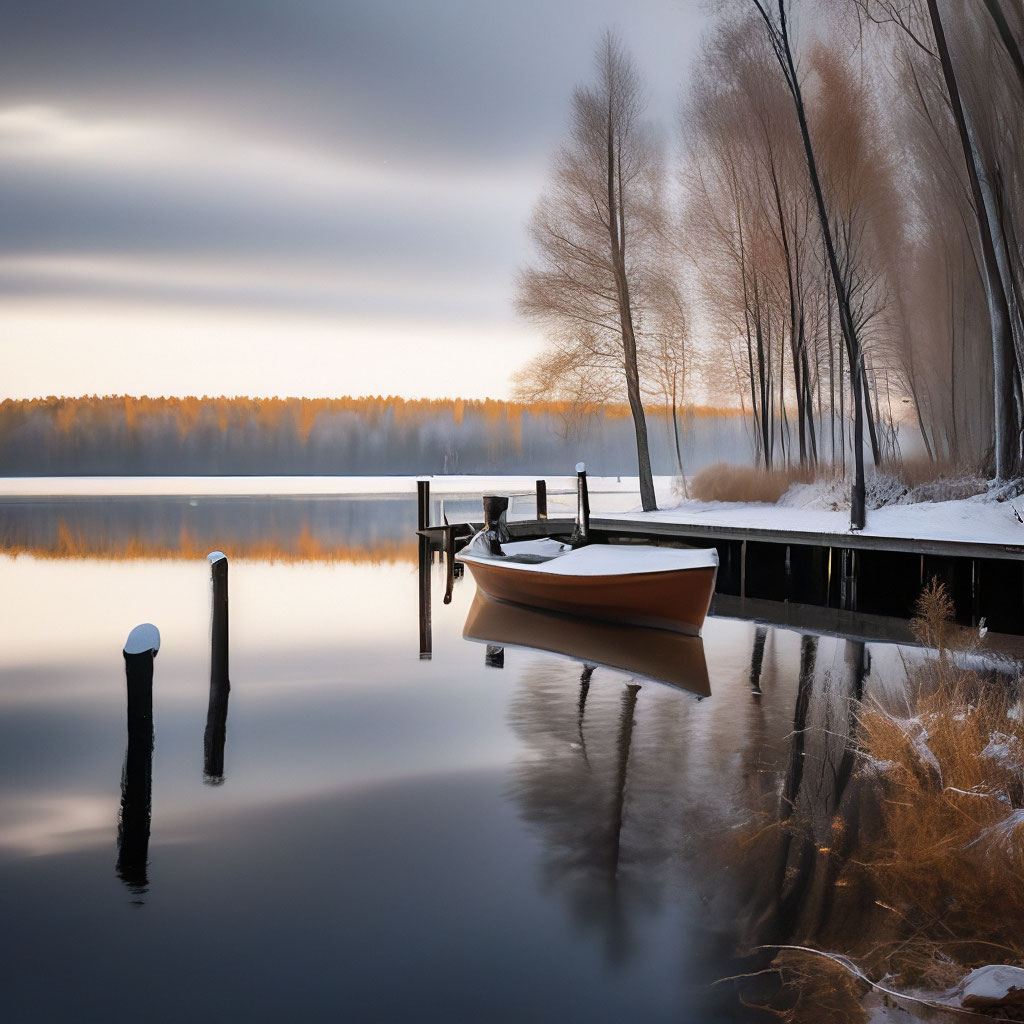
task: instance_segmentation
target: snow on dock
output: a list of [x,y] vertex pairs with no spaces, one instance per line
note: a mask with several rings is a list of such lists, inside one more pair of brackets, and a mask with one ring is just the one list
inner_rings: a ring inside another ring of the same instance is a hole
[[[724,539],[753,540],[966,555],[976,557],[1024,558],[1024,525],[1015,518],[1013,501],[996,502],[980,496],[963,500],[891,505],[868,511],[865,529],[855,532],[849,529],[849,510],[790,506],[779,504],[688,501],[671,508],[650,512],[632,511],[609,514],[592,520],[593,527],[659,534],[713,535]],[[1024,512],[1024,500],[1017,507]]]

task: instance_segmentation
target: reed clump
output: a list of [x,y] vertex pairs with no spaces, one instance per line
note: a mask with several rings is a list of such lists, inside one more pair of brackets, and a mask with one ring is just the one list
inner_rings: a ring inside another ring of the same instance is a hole
[[1020,684],[1007,685],[962,664],[963,653],[974,645],[952,624],[953,608],[943,585],[933,581],[920,598],[914,628],[919,639],[935,649],[936,655],[908,672],[908,697],[905,718],[870,702],[859,714],[859,740],[866,775],[878,789],[878,834],[865,838],[855,858],[868,870],[882,903],[906,922],[907,934],[873,965],[908,985],[928,985],[990,962],[1024,963],[1024,812],[1024,722],[1021,717]]
[[[819,484],[821,507],[848,507],[850,480],[845,480],[836,467],[825,464],[779,466],[766,471],[763,467],[717,463],[706,467],[695,475],[690,484],[691,496],[703,501],[752,502],[777,503],[793,484]],[[869,509],[886,505],[963,500],[989,491],[988,484],[974,466],[947,460],[914,458],[885,464],[871,473],[866,482],[866,498]]]
[[[987,964],[1024,965],[1024,745],[1022,681],[977,667],[978,632],[955,626],[953,604],[944,586],[933,579],[919,598],[913,632],[932,652],[921,663],[908,665],[905,698],[897,704],[869,698],[855,706],[856,728],[851,747],[859,766],[835,813],[849,844],[830,843],[807,876],[800,915],[786,936],[761,935],[775,953],[772,966],[779,971],[782,986],[772,1012],[789,1022],[867,1021],[863,998],[875,987],[874,999],[890,999],[911,1013],[911,1019],[949,1020],[949,1011],[927,1005],[941,999],[956,999],[955,988],[970,971]],[[811,826],[796,814],[773,830],[777,843]],[[818,912],[813,899],[823,891],[836,894],[825,899],[828,912]],[[1019,1008],[1001,1008],[1002,1019],[1024,1020]]]
[[793,483],[808,483],[815,479],[815,470],[808,466],[788,466],[766,470],[762,468],[724,463],[716,463],[706,467],[694,475],[690,483],[690,495],[700,501],[757,502],[776,503]]

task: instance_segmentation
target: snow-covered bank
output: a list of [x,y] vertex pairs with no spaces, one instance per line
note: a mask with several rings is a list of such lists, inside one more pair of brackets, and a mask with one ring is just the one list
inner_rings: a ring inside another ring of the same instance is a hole
[[[1017,521],[1009,502],[998,503],[973,498],[957,501],[887,506],[869,512],[861,536],[916,540],[940,540],[999,545],[1024,546],[1024,524]],[[705,528],[722,527],[755,531],[779,531],[791,533],[850,535],[849,511],[815,508],[797,508],[780,504],[686,501],[673,507],[648,513],[633,511],[615,514],[613,518],[628,521],[689,525]]]

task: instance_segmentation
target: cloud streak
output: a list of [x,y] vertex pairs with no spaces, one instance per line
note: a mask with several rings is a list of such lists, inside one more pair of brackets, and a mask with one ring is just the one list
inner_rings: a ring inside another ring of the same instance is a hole
[[[332,322],[346,352],[361,333],[384,346],[361,360],[377,367],[378,391],[395,390],[402,360],[419,365],[426,338],[441,358],[425,360],[407,395],[450,393],[449,368],[465,354],[465,333],[473,328],[493,352],[489,395],[507,394],[507,375],[535,350],[539,339],[511,313],[512,275],[527,253],[524,227],[565,124],[572,86],[588,77],[594,40],[622,11],[614,0],[569,0],[556,6],[530,0],[518,5],[382,0],[300,0],[288,6],[267,0],[181,0],[178,4],[59,0],[47,5],[16,4],[5,27],[8,56],[0,69],[0,342],[11,371],[0,384],[0,395],[45,393],[49,365],[77,365],[76,348],[87,334],[92,356],[75,391],[131,390],[120,342],[103,343],[103,335],[160,336],[172,350],[194,351],[191,339],[170,337],[167,327],[200,332],[206,357],[224,368],[252,364],[245,331],[265,362],[259,392],[321,393],[322,325]],[[693,0],[642,0],[622,32],[649,66],[662,113],[670,109],[697,19]],[[210,389],[177,371],[164,392]],[[260,317],[276,325],[277,353],[258,329]],[[290,360],[306,368],[306,376],[280,368]],[[66,315],[73,308],[83,318],[77,326]]]

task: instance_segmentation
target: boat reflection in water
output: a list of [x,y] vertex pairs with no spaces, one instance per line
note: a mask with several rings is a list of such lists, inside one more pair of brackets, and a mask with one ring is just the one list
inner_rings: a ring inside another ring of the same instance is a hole
[[495,601],[478,590],[467,617],[463,632],[463,638],[493,646],[528,648],[560,655],[580,662],[589,667],[602,666],[685,689],[701,697],[708,697],[711,692],[702,638],[652,628],[601,622]]
[[679,762],[688,756],[678,728],[685,709],[711,693],[702,639],[669,631],[593,621],[496,601],[477,591],[465,622],[463,638],[484,644],[552,654],[576,663],[578,673],[547,658],[518,662],[509,705],[509,724],[530,752],[512,771],[508,790],[528,826],[542,838],[541,870],[545,885],[561,890],[575,927],[601,935],[608,963],[624,964],[639,953],[638,942],[647,929],[638,919],[659,914],[666,886],[681,873],[680,856],[686,774]]

